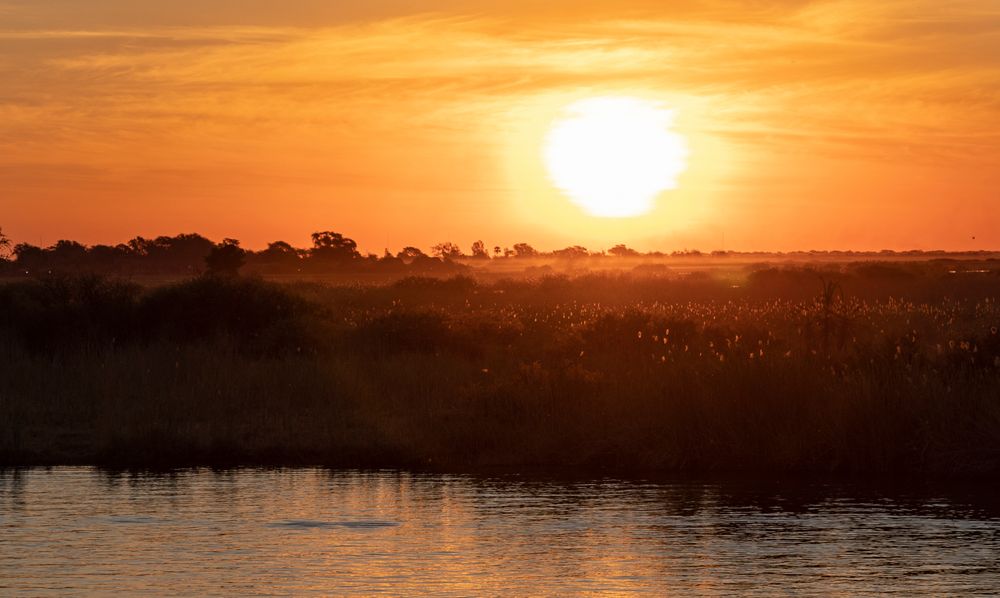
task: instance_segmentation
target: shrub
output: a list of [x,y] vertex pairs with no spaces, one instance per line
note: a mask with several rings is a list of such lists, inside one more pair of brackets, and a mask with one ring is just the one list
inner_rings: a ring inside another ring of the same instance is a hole
[[82,343],[99,344],[115,344],[126,340],[133,335],[137,302],[141,288],[134,284],[92,276],[58,276],[40,279],[35,279],[0,285],[0,331],[18,341],[29,350],[49,352]]
[[316,306],[279,285],[255,279],[215,277],[202,277],[183,283],[154,289],[141,299],[138,310],[138,318],[144,337],[148,340],[162,338],[182,342],[192,342],[219,337],[227,337],[235,341],[241,349],[253,352],[297,351],[316,348],[316,329],[309,327],[318,311]]

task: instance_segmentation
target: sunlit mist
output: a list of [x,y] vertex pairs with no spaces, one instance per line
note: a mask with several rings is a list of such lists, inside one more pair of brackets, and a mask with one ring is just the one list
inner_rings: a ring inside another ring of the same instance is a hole
[[544,158],[551,181],[575,204],[592,216],[617,218],[638,216],[650,212],[659,193],[677,187],[677,177],[686,169],[688,152],[684,137],[670,130],[674,113],[651,101],[626,97],[601,97],[579,101],[567,107],[562,118],[554,124],[547,137],[544,149]]

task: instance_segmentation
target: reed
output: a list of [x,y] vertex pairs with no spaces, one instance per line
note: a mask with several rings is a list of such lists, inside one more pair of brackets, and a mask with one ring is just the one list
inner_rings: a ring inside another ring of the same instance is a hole
[[[730,280],[601,275],[477,283],[472,280],[410,280],[378,288],[269,283],[261,280],[201,278],[151,289],[95,278],[26,281],[0,286],[0,464],[17,465],[78,463],[146,467],[190,465],[307,464],[457,468],[551,466],[690,472],[817,473],[898,475],[995,475],[1000,469],[1000,310],[997,305],[998,276],[956,286],[944,277],[918,273],[877,285],[848,271],[822,283],[815,273],[798,271],[752,276],[736,289]],[[811,295],[789,279],[812,285]]]

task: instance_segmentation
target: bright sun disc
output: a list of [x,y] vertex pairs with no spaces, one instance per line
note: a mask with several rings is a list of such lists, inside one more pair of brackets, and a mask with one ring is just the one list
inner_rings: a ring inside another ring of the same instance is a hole
[[647,213],[653,208],[655,199],[662,191],[677,188],[677,177],[686,169],[687,149],[684,137],[670,130],[674,114],[655,102],[629,97],[615,98],[607,97],[582,100],[572,104],[565,109],[566,116],[555,123],[548,134],[544,148],[544,161],[553,184],[570,198],[572,202],[593,216],[616,218],[633,217]]

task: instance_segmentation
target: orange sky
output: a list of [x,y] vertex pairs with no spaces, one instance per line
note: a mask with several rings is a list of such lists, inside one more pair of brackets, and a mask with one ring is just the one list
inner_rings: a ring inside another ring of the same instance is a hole
[[[596,250],[622,241],[641,249],[968,249],[1000,249],[1000,4],[992,0],[692,1],[364,0],[178,0],[156,3],[131,0],[0,0],[0,227],[15,240],[47,245],[62,237],[92,243],[195,230],[216,239],[230,235],[255,248],[278,238],[305,246],[312,230],[342,230],[368,251],[453,240],[467,247],[475,238],[503,246],[525,240],[545,249],[580,243]],[[661,102],[676,113],[676,130],[688,138],[691,168],[648,216],[626,220],[595,219],[558,200],[540,172],[540,140],[560,108],[581,98],[628,94]]]

